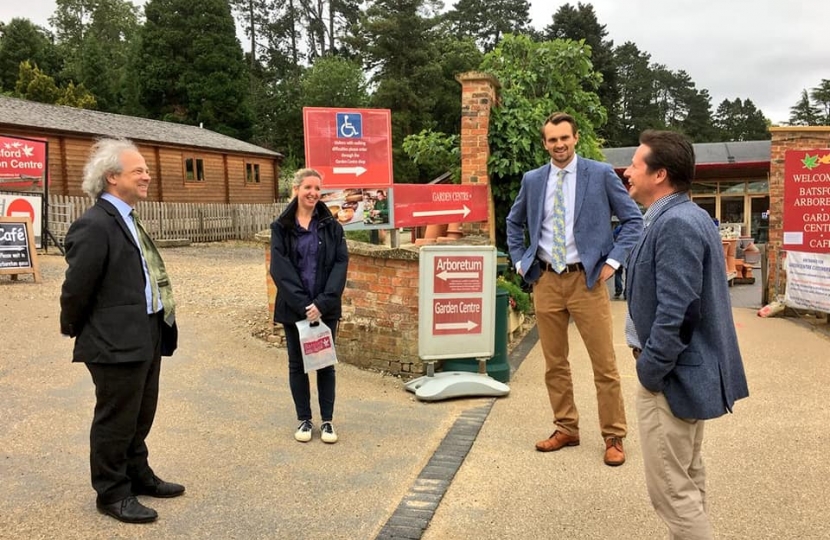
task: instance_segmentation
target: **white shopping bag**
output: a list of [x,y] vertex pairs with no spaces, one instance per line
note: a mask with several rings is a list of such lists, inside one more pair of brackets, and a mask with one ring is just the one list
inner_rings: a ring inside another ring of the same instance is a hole
[[334,347],[333,337],[330,328],[321,321],[313,323],[305,319],[296,322],[300,341],[300,348],[302,353],[304,368],[304,372],[308,373],[337,363],[336,353]]

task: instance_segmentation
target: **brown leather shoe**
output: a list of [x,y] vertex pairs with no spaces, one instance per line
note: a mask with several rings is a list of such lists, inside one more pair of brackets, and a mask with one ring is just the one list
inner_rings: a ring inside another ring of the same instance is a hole
[[606,449],[604,457],[604,463],[609,466],[621,466],[625,461],[625,455],[622,438],[618,437],[609,437],[605,439]]
[[557,451],[567,446],[577,446],[580,444],[580,440],[578,436],[569,435],[557,430],[547,439],[537,442],[535,446],[537,451],[546,452]]

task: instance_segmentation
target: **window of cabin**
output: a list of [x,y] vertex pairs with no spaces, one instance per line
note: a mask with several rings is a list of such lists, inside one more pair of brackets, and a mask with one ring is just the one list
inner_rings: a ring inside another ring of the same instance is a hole
[[245,163],[246,171],[246,183],[260,183],[260,164],[256,163]]
[[205,177],[204,160],[200,158],[188,157],[184,158],[185,178],[185,182],[205,182]]

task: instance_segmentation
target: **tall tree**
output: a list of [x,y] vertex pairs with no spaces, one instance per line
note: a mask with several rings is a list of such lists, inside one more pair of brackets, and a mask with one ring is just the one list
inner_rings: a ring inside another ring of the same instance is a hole
[[[434,42],[438,54],[436,58],[442,75],[433,82],[434,105],[431,112],[432,116],[431,127],[438,131],[450,134],[460,134],[461,118],[461,88],[455,76],[462,73],[478,69],[484,56],[478,49],[473,40],[469,38],[457,39],[453,36],[445,35]],[[445,172],[441,170],[438,174]]]
[[818,121],[823,125],[830,125],[830,79],[822,79],[821,83],[810,91],[810,96],[818,112]]
[[432,110],[436,102],[436,82],[442,79],[441,66],[435,61],[438,56],[435,44],[439,5],[432,0],[377,0],[367,10],[351,43],[361,52],[365,69],[373,74],[372,83],[376,89],[371,99],[371,106],[390,109],[392,113],[392,132],[394,171],[396,181],[417,181],[420,175],[417,168],[407,157],[401,148],[404,138],[432,125]]
[[794,126],[814,126],[819,124],[820,111],[811,101],[806,89],[804,89],[798,102],[790,108],[790,117],[788,123]]
[[650,67],[654,77],[653,98],[658,109],[659,119],[658,125],[652,127],[663,127],[683,132],[695,142],[710,142],[716,138],[716,133],[712,126],[711,107],[711,99],[707,90],[699,91],[687,72],[682,70],[676,71],[670,70],[663,65],[658,64]]
[[128,0],[56,0],[57,8],[50,20],[56,31],[58,44],[65,59],[64,69],[60,75],[63,80],[71,80],[82,83],[96,96],[98,107],[102,110],[113,112],[123,112],[127,70],[130,47],[135,38],[139,28],[138,8]]
[[299,2],[307,34],[307,40],[309,58],[313,59],[328,54],[342,52],[343,38],[352,32],[360,17],[359,3],[363,0],[296,0]]
[[248,99],[249,83],[240,45],[235,34],[235,26],[228,2],[224,0],[204,0],[196,4],[190,0],[149,0],[145,7],[146,21],[141,32],[140,56],[135,80],[139,88],[139,101],[152,118],[204,126],[209,129],[245,140],[250,137],[252,120]]
[[732,101],[725,99],[720,103],[714,117],[715,128],[719,131],[719,139],[723,141],[740,141],[765,140],[770,138],[767,121],[763,114],[751,100],[736,98]]
[[367,105],[369,98],[365,76],[360,64],[338,56],[328,56],[317,59],[313,66],[304,72],[301,79],[302,101],[303,106],[354,108],[361,108]]
[[524,34],[530,29],[531,23],[529,14],[530,4],[529,0],[458,0],[446,15],[452,26],[457,37],[472,37],[484,52],[492,51],[506,34]]
[[20,63],[27,61],[36,66],[43,72],[54,76],[60,69],[62,62],[58,52],[52,42],[53,35],[47,30],[32,23],[29,19],[15,18],[7,23],[0,25],[0,84],[0,90],[11,91],[15,89],[15,85],[19,75]]
[[543,30],[545,40],[561,39],[584,40],[591,50],[591,60],[595,70],[602,75],[602,81],[596,92],[608,116],[608,122],[603,126],[598,126],[598,134],[604,138],[606,146],[619,146],[622,128],[619,116],[619,107],[620,93],[617,82],[617,72],[614,60],[613,41],[606,39],[608,35],[605,25],[600,24],[592,5],[579,2],[575,8],[570,4],[563,4],[552,17],[552,23]]
[[657,104],[653,98],[654,77],[650,65],[650,54],[641,51],[633,42],[627,42],[615,49],[614,54],[620,95],[617,109],[620,129],[617,139],[619,146],[636,146],[639,141],[639,136],[642,131],[649,128],[659,128],[664,127]]
[[81,84],[77,86],[71,81],[65,86],[57,87],[54,78],[44,73],[38,68],[27,61],[20,63],[18,79],[15,86],[15,95],[24,99],[43,103],[69,106],[79,108],[92,109],[96,108],[96,101],[94,96]]

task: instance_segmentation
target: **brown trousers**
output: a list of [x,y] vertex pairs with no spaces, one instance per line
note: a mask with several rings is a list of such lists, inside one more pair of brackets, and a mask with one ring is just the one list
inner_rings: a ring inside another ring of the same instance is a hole
[[581,271],[559,274],[545,270],[533,289],[534,305],[541,344],[546,364],[545,380],[557,430],[573,436],[579,435],[579,417],[575,402],[569,361],[568,324],[572,316],[585,345],[592,364],[597,395],[599,420],[603,438],[612,437],[626,437],[627,426],[614,348],[610,301],[606,284],[598,280],[592,289],[587,289],[585,273]]

